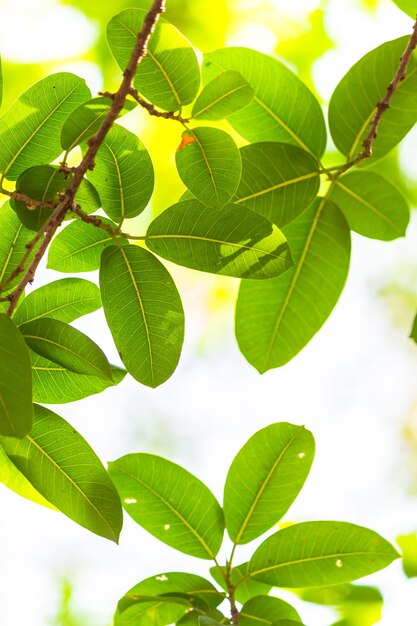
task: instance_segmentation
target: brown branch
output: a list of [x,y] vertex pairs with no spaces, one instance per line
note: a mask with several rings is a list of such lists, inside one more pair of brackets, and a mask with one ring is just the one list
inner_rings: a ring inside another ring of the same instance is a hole
[[[152,104],[141,98],[138,92],[135,88],[131,87],[129,91],[129,95],[131,95],[140,106],[147,110],[150,115],[166,119],[171,119],[177,121],[181,123],[185,123],[189,122],[189,119],[183,118],[180,113],[175,113],[171,111],[167,112],[157,110]],[[108,93],[101,95],[109,95]]]
[[73,205],[70,210],[76,215],[84,222],[92,225],[98,228],[100,228],[106,231],[113,236],[117,236],[119,234],[117,230],[113,228],[108,224],[104,223],[98,216],[94,215],[90,215],[84,212],[79,205]]
[[101,125],[93,137],[88,142],[88,149],[80,164],[75,168],[73,177],[67,189],[54,209],[52,214],[43,227],[41,232],[45,232],[45,236],[28,268],[19,284],[9,297],[10,303],[6,314],[11,316],[27,284],[32,282],[39,264],[43,257],[56,231],[64,220],[66,213],[74,207],[75,196],[87,171],[93,169],[95,157],[107,134],[113,125],[124,105],[126,98],[130,91],[138,65],[147,53],[147,45],[161,13],[165,12],[165,0],[154,0],[145,18],[141,30],[138,34],[135,45],[126,68],[123,74],[123,79],[118,90],[114,95],[111,106]]

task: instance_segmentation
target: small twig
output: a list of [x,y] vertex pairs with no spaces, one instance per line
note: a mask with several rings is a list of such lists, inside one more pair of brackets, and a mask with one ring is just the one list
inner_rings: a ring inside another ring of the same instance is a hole
[[73,205],[70,210],[76,215],[84,222],[92,225],[96,227],[104,230],[114,237],[119,234],[116,229],[112,228],[109,224],[104,223],[98,216],[94,215],[90,215],[84,212],[79,205]]
[[[156,109],[153,105],[142,98],[139,94],[135,88],[131,87],[129,93],[135,100],[139,105],[147,110],[150,115],[166,119],[171,119],[177,121],[181,123],[186,123],[190,121],[182,117],[180,113],[168,112],[160,111]],[[105,94],[111,96],[111,95],[112,94]]]
[[94,136],[88,142],[88,149],[83,159],[73,172],[74,176],[67,189],[54,209],[52,214],[46,222],[37,237],[45,232],[45,236],[18,286],[10,295],[10,304],[7,311],[7,315],[11,316],[27,284],[32,282],[39,264],[43,257],[56,231],[64,220],[66,213],[74,207],[75,196],[87,171],[93,169],[95,157],[107,134],[117,118],[124,105],[126,97],[129,94],[138,65],[147,53],[147,44],[161,13],[165,11],[165,0],[154,0],[146,16],[138,36],[127,66],[123,74],[123,80],[118,90],[114,95],[110,109]]

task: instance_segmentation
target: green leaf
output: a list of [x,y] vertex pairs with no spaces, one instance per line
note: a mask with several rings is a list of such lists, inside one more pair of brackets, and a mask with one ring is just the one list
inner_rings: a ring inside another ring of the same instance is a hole
[[9,457],[39,493],[71,519],[94,533],[117,542],[122,525],[122,512],[118,495],[102,463],[88,444],[74,428],[58,415],[47,409],[38,405],[34,405],[34,421],[32,430],[25,438],[19,441],[2,437],[1,444]]
[[[103,229],[97,227],[93,224],[89,224],[82,221],[74,221],[59,233],[53,240],[49,248],[48,261],[47,267],[62,272],[75,273],[95,270],[99,268],[100,264],[101,255],[104,249],[110,245],[114,245],[115,240],[110,233]],[[100,216],[100,220],[105,223],[116,229],[117,225],[112,221]],[[120,244],[126,242],[126,238],[116,237]]]
[[[27,251],[26,245],[33,239],[33,232],[25,228],[8,202],[7,202],[0,207],[0,285],[4,285],[9,280],[12,273],[16,270]],[[22,278],[21,273],[8,283],[6,288],[0,294],[2,296],[12,291]],[[33,254],[29,257],[32,258]]]
[[[235,597],[237,601],[243,604],[253,597],[261,595],[267,595],[272,588],[271,586],[253,579],[248,576],[248,571],[249,563],[247,562],[232,568],[231,577],[231,581],[236,588],[235,591]],[[225,582],[224,576],[221,575],[217,566],[210,568],[210,572],[215,581],[227,592],[227,586]],[[225,567],[221,567],[224,574],[225,572]]]
[[20,325],[40,318],[47,317],[69,323],[82,316],[95,311],[101,307],[101,301],[99,289],[94,283],[83,279],[75,278],[66,278],[61,280],[53,281],[29,293],[17,308],[13,318],[16,324]]
[[416,18],[416,5],[415,0],[393,0],[394,3],[403,11],[408,15],[414,19]]
[[255,94],[252,88],[239,72],[232,70],[227,70],[216,77],[206,85],[198,97],[193,106],[192,113],[192,118],[215,121],[223,119],[229,115],[247,106],[253,99]]
[[291,249],[295,265],[288,272],[276,279],[261,284],[247,281],[241,283],[236,310],[236,335],[239,346],[246,359],[261,373],[275,367],[282,366],[294,357],[310,340],[321,327],[333,309],[340,295],[347,277],[350,257],[350,232],[345,219],[337,207],[323,198],[319,198],[303,213],[283,230]]
[[88,177],[97,190],[104,210],[111,219],[120,223],[125,219],[137,216],[144,210],[148,203],[152,194],[154,185],[154,175],[153,166],[149,154],[139,138],[121,126],[114,125],[109,132],[101,145],[95,158],[95,169],[88,173]]
[[309,473],[314,456],[315,445],[312,434],[303,427],[281,422],[264,428],[251,437],[239,452],[232,463],[227,476],[224,491],[224,509],[226,528],[232,541],[237,544],[244,544],[260,536],[278,522],[288,510],[300,491]]
[[163,265],[149,251],[134,245],[127,245],[122,247],[110,246],[103,253],[100,272],[100,284],[105,315],[119,354],[128,372],[138,381],[151,387],[155,387],[163,383],[172,375],[179,361],[184,337],[184,314],[180,297],[171,276]]
[[[65,121],[61,131],[61,142],[62,148],[68,152],[78,145],[92,137],[96,133],[110,109],[112,102],[109,98],[99,96],[83,103],[78,107],[72,111]],[[123,115],[136,108],[136,103],[126,100],[119,116]]]
[[112,380],[97,377],[74,373],[30,351],[32,368],[33,390],[33,400],[39,402],[50,404],[58,404],[76,401],[103,391],[109,387],[119,384],[126,374],[125,370],[111,365]]
[[317,521],[297,524],[279,531],[264,541],[255,552],[250,562],[249,572],[252,577],[274,586],[287,587],[309,587],[338,584],[355,580],[384,568],[399,556],[393,546],[375,532],[371,530],[350,523],[330,521]]
[[320,181],[319,166],[315,158],[303,150],[289,144],[273,142],[264,142],[249,145],[241,148],[242,164],[242,174],[239,187],[233,200],[234,204],[243,204],[259,213],[280,227],[295,219],[314,199],[318,193]]
[[0,60],[0,107],[2,102],[3,96],[3,79],[2,66],[1,57]]
[[[142,96],[146,98],[155,105],[167,111],[178,111],[182,105],[192,103],[197,93],[200,82],[200,73],[196,56],[189,42],[177,29],[164,19],[159,19],[148,45],[146,54],[137,69],[134,81],[135,86]],[[147,12],[140,9],[126,9],[111,19],[108,25],[107,36],[110,48],[120,68],[125,69]]]
[[16,180],[21,173],[32,166],[50,162],[57,158],[62,151],[60,140],[61,127],[68,115],[80,104],[91,97],[90,91],[85,84],[84,80],[70,73],[57,73],[49,76],[39,81],[20,96],[16,102],[8,109],[0,119],[0,169],[8,180]]
[[48,502],[31,484],[27,479],[16,467],[8,457],[2,447],[0,445],[0,482],[19,495],[38,504],[55,510],[55,507]]
[[202,626],[221,626],[221,623],[214,619],[208,616],[201,616],[201,614],[198,618],[199,625]]
[[397,537],[397,543],[401,549],[402,555],[402,564],[403,570],[407,578],[412,578],[417,577],[417,535],[414,533],[410,534]]
[[66,323],[56,319],[40,318],[19,326],[20,330],[28,346],[39,355],[73,372],[102,378],[112,381],[110,366],[102,350],[86,335]]
[[414,340],[415,343],[417,343],[417,313],[414,319],[410,335],[410,338]]
[[[350,69],[335,89],[329,105],[329,125],[333,140],[337,148],[350,159],[362,150],[362,144],[370,128],[370,123],[376,111],[377,104],[384,96],[388,86],[398,68],[399,61],[409,40],[406,36],[383,44],[365,55]],[[389,108],[385,111],[378,129],[378,136],[372,144],[372,161],[379,159],[395,147],[414,125],[417,119],[417,99],[415,95],[417,88],[417,60],[415,54],[409,64],[405,80],[400,83],[393,96]]]
[[190,190],[195,197],[207,206],[219,209],[229,202],[238,187],[242,169],[240,153],[233,139],[225,132],[216,128],[200,127],[193,130],[186,130],[182,135],[182,141],[176,152],[176,163],[179,175],[184,183]]
[[257,596],[246,602],[242,608],[239,622],[240,626],[249,626],[272,625],[278,620],[293,620],[295,623],[300,624],[300,618],[296,610],[289,604],[281,599],[270,596]]
[[23,338],[15,324],[9,317],[1,312],[0,317],[0,435],[22,438],[31,430],[33,414],[32,403],[32,381],[30,365],[29,352]]
[[197,200],[189,200],[175,205],[166,210],[150,224],[146,238],[147,245],[152,251],[169,260],[192,269],[241,278],[263,279],[277,276],[292,266],[292,258],[285,237],[272,223],[246,207],[230,204],[220,210],[209,209]]
[[410,212],[407,202],[399,190],[383,176],[371,171],[352,171],[336,180],[329,197],[342,211],[351,229],[362,235],[376,239],[391,240],[405,235],[406,228],[409,222]]
[[231,115],[228,119],[234,129],[250,142],[275,141],[293,144],[319,157],[323,154],[326,143],[326,130],[322,110],[317,100],[301,80],[283,64],[276,59],[250,49],[234,47],[215,51],[204,56],[203,77],[205,84],[226,70],[237,70],[256,92],[252,102],[242,110]]
[[222,542],[224,530],[223,513],[217,501],[209,489],[197,478],[175,463],[154,455],[141,453],[127,455],[109,464],[110,474],[117,487],[124,507],[135,521],[160,540],[180,551],[204,559],[213,559],[219,550]]
[[[61,171],[57,166],[47,165],[42,165],[30,168],[21,174],[18,179],[16,185],[17,190],[31,198],[43,202],[52,202],[57,203],[61,194],[65,192],[69,185],[73,175],[69,175]],[[52,213],[52,208],[27,206],[25,202],[12,200],[11,203],[23,225],[32,230],[37,231],[41,228]],[[81,184],[79,191],[76,195],[76,201],[85,212],[89,213],[96,210],[100,207],[100,200],[96,191],[90,182],[85,179]]]
[[215,609],[211,609],[205,614],[207,615],[202,616],[200,611],[194,610],[188,612],[179,620],[176,623],[177,626],[200,626],[199,617],[207,617],[215,620],[215,623],[219,625],[230,624],[230,619],[226,618],[219,610]]

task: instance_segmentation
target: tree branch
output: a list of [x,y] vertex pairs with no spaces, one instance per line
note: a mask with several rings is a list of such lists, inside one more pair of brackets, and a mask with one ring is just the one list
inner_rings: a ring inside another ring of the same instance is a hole
[[93,137],[88,142],[88,149],[80,164],[73,170],[74,176],[67,189],[54,209],[52,214],[42,228],[45,236],[27,270],[19,284],[9,296],[10,304],[7,311],[7,315],[11,316],[21,295],[28,283],[33,281],[37,268],[47,249],[56,231],[61,224],[67,212],[75,207],[75,196],[87,171],[93,169],[95,157],[107,134],[113,125],[124,105],[126,97],[130,92],[137,68],[142,59],[146,56],[148,43],[161,13],[165,12],[165,0],[153,0],[137,38],[136,42],[127,66],[123,74],[123,80],[118,90],[114,95],[111,106],[101,125]]

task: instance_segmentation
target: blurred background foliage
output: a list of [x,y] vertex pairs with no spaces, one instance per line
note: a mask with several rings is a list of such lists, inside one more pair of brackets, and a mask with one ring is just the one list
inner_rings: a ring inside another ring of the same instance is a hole
[[[351,64],[365,52],[390,37],[392,18],[394,38],[401,28],[404,34],[411,31],[412,22],[388,0],[167,0],[166,18],[173,22],[202,53],[227,45],[244,45],[278,56],[302,78],[316,94],[325,108],[331,91]],[[0,47],[2,51],[5,86],[4,108],[9,106],[20,93],[45,75],[57,71],[71,71],[85,77],[94,95],[101,89],[113,90],[121,78],[107,45],[105,33],[107,23],[113,15],[128,7],[149,7],[148,0],[0,0]],[[156,168],[156,191],[152,206],[139,219],[139,225],[171,204],[185,190],[176,172],[173,155],[180,140],[181,128],[169,121],[151,119],[142,111],[135,110],[124,118],[122,123],[137,131],[151,153]],[[177,269],[176,274],[185,285],[186,300],[197,306],[204,319],[200,323],[196,349],[207,353],[219,346],[231,332],[232,307],[236,292],[236,282],[208,276],[202,286],[200,275]],[[306,603],[334,608],[326,624],[337,626],[370,626],[379,622],[382,608],[382,593],[372,587],[347,585],[342,587],[299,594]],[[382,283],[370,287],[382,302],[393,327],[406,335],[413,314],[417,308],[417,267],[406,254],[399,254],[395,266],[389,268]],[[415,158],[417,133],[413,131],[401,146],[372,167],[387,176],[404,192],[413,207],[417,205],[417,162]],[[180,436],[174,426],[175,413],[165,415],[163,407],[145,403],[142,409],[153,423],[152,429],[134,421],[127,435],[154,451],[165,453],[179,445]],[[417,497],[417,397],[414,406],[398,425],[403,445],[398,471],[402,477],[400,489],[411,498]],[[50,626],[83,626],[101,623],[73,605],[72,585],[77,585],[75,573],[67,578],[57,577],[54,609],[50,616]],[[417,518],[414,528],[409,528],[410,534],[400,536],[399,543],[405,554],[404,568],[407,576],[417,577]],[[330,146],[328,165],[341,162]],[[356,27],[362,20],[365,26],[356,33]],[[127,416],[134,410],[129,405],[126,409]]]

